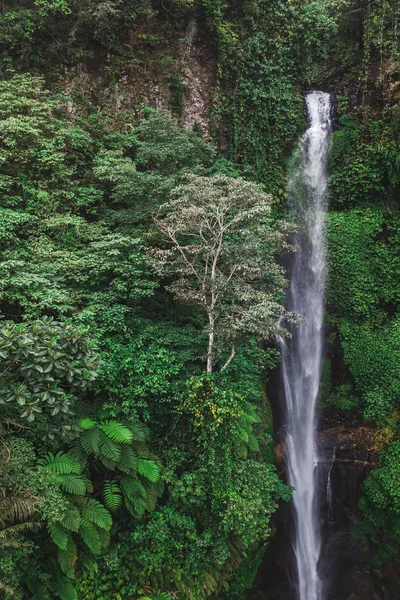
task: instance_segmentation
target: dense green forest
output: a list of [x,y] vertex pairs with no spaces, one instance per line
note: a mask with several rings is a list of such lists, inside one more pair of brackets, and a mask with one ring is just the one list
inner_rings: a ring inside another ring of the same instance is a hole
[[[334,93],[337,120],[332,138],[328,234],[327,347],[321,405],[355,424],[367,423],[376,429],[378,464],[363,486],[357,531],[377,578],[397,564],[400,541],[400,225],[399,202],[400,178],[400,1],[392,0],[3,0],[0,4],[0,490],[0,594],[3,598],[112,600],[245,599],[273,533],[273,516],[279,505],[290,500],[291,490],[278,476],[274,462],[271,407],[265,391],[266,382],[280,360],[275,340],[287,283],[281,257],[290,251],[292,226],[285,210],[287,168],[296,139],[305,128],[303,92],[316,87]],[[189,86],[209,86],[206,106],[197,114]],[[192,47],[198,48],[199,58],[193,67]]]

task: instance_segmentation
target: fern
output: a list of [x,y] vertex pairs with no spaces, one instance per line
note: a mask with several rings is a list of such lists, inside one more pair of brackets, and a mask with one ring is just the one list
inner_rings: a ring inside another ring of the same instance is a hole
[[55,593],[63,600],[78,600],[77,592],[73,584],[65,576],[61,576],[63,577],[58,578],[54,585]]
[[235,444],[235,448],[237,452],[239,457],[244,460],[246,460],[248,456],[248,450],[247,446],[244,442],[237,440]]
[[148,434],[147,428],[141,423],[138,420],[137,422],[130,424],[130,429],[133,436],[133,440],[139,442],[145,442]]
[[144,480],[143,485],[146,491],[146,496],[144,500],[145,505],[148,512],[152,512],[155,508],[156,507],[157,499],[158,496],[156,488],[149,482]]
[[89,482],[84,478],[80,475],[72,474],[60,476],[59,475],[58,480],[63,490],[67,492],[74,495],[80,496],[84,495],[88,489]]
[[108,459],[117,462],[119,461],[121,454],[121,447],[116,443],[110,439],[103,433],[102,438],[100,442],[100,453]]
[[86,519],[95,524],[99,527],[108,531],[109,531],[112,525],[112,520],[111,516],[109,512],[101,503],[96,500],[92,499],[88,499],[82,506],[82,516]]
[[89,418],[85,417],[85,418],[80,419],[78,423],[79,427],[84,430],[90,430],[95,429],[97,425],[96,422]]
[[[33,529],[38,526],[38,523],[33,521],[29,522],[27,521],[23,523],[18,523],[5,528],[0,531],[1,549],[13,545],[12,541],[12,537],[16,535],[16,534],[25,533]],[[19,542],[15,545],[18,547],[20,545]]]
[[130,513],[135,517],[139,517],[143,515],[146,509],[146,504],[145,500],[146,496],[146,491],[143,485],[137,480],[133,480],[130,478],[126,477],[121,480],[121,485],[126,505]]
[[239,434],[238,432],[239,437],[243,442],[248,443],[249,439],[249,435],[247,431],[245,429],[241,428],[240,430],[239,428]]
[[98,572],[98,562],[95,556],[84,546],[81,547],[79,553],[80,565],[84,571],[88,573],[93,574]]
[[99,456],[100,459],[103,465],[104,466],[110,471],[115,471],[117,468],[117,462],[110,459],[104,456]]
[[83,541],[93,554],[100,554],[102,545],[98,531],[94,524],[85,518],[81,520],[81,525],[79,529],[79,535]]
[[146,491],[143,485],[139,480],[128,477],[121,478],[121,484],[122,490],[125,496],[133,503],[134,498],[140,497],[145,498],[146,496]]
[[102,552],[108,548],[110,543],[110,532],[107,530],[98,528],[98,533],[101,545],[101,550]]
[[48,529],[51,538],[54,543],[62,550],[66,550],[67,548],[70,535],[66,529],[58,522],[48,524]]
[[138,459],[136,454],[132,448],[128,445],[124,445],[121,450],[121,454],[118,465],[118,468],[122,471],[129,474],[135,474],[137,470],[138,466]]
[[104,433],[111,439],[116,442],[124,444],[128,444],[132,442],[134,438],[132,431],[127,427],[121,423],[116,421],[109,421],[99,425],[99,429]]
[[51,472],[58,475],[77,474],[81,474],[81,466],[77,458],[69,454],[60,451],[55,456],[53,453],[49,452],[45,458],[38,460],[39,464],[44,466]]
[[80,524],[81,517],[78,509],[73,504],[69,503],[65,512],[62,517],[61,524],[67,529],[71,531],[77,532],[79,528]]
[[20,599],[21,595],[15,590],[10,586],[4,583],[0,582],[0,592],[3,598],[11,598]]
[[75,576],[74,569],[77,559],[77,549],[75,544],[71,537],[69,538],[67,546],[65,550],[59,549],[58,552],[58,561],[61,568],[64,574],[71,579]]
[[108,510],[115,511],[121,506],[122,502],[121,490],[119,486],[116,482],[109,480],[105,482],[103,490],[103,494],[105,505],[108,509]]
[[150,481],[150,482],[155,483],[160,479],[160,471],[158,465],[154,461],[150,460],[143,459],[138,459],[138,473]]
[[97,429],[89,429],[82,432],[80,436],[80,441],[83,449],[88,455],[92,454],[99,454],[100,448],[99,444],[100,440],[101,432]]

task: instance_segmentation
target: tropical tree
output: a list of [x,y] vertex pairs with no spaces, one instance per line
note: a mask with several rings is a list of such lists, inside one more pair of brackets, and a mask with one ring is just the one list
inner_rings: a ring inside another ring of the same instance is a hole
[[209,177],[187,175],[183,183],[172,191],[171,200],[162,206],[152,219],[168,244],[152,250],[155,267],[162,273],[175,277],[168,289],[180,300],[199,307],[206,313],[208,325],[207,372],[211,372],[229,343],[231,351],[221,370],[225,369],[235,356],[237,341],[245,335],[267,340],[279,332],[277,321],[284,309],[280,301],[286,283],[282,268],[274,260],[275,254],[288,246],[286,242],[286,235],[290,230],[290,226],[284,222],[273,223],[270,217],[272,197],[262,192],[256,184],[242,180],[220,175]]
[[2,369],[0,373],[0,397],[2,408],[3,420],[15,419],[23,423],[31,423],[40,415],[45,414],[46,424],[41,423],[43,429],[47,427],[49,436],[54,438],[60,425],[70,425],[73,418],[76,405],[83,393],[87,391],[95,378],[98,365],[98,355],[83,329],[66,322],[58,322],[49,317],[28,324],[17,324],[7,321],[0,329],[0,357],[2,361]]

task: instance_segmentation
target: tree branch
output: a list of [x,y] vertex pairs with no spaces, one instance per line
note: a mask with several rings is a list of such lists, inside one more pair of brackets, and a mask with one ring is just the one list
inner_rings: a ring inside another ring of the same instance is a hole
[[232,345],[232,348],[231,353],[228,359],[225,363],[221,369],[221,372],[225,370],[229,365],[232,361],[236,353],[236,350],[234,345]]

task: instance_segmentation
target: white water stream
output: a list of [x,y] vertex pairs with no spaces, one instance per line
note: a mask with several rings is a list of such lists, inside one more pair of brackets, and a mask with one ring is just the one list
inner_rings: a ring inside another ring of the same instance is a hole
[[308,94],[306,98],[309,126],[301,139],[295,155],[289,183],[289,199],[299,230],[297,242],[298,249],[294,256],[290,277],[290,287],[287,300],[287,309],[303,316],[303,321],[289,340],[281,340],[283,362],[282,366],[287,413],[287,458],[288,482],[295,488],[292,501],[295,527],[293,543],[297,567],[297,591],[299,600],[322,600],[321,583],[318,574],[318,564],[321,542],[316,474],[317,454],[315,439],[317,398],[319,389],[321,369],[325,268],[324,224],[326,209],[327,161],[329,146],[328,136],[330,129],[330,94],[317,91]]

